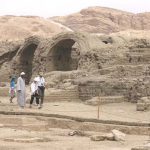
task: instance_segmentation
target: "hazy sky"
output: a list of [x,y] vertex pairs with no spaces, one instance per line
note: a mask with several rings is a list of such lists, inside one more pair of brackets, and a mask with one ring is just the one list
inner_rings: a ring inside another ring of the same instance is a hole
[[72,13],[80,11],[81,9],[86,8],[90,6],[101,6],[114,8],[123,10],[136,13],[141,12],[150,12],[150,0],[0,0],[0,15],[33,15],[45,17],[56,16],[66,15]]

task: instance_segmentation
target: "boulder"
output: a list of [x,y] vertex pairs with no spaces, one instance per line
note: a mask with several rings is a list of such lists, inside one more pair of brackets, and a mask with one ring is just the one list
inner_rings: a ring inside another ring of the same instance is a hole
[[125,141],[125,136],[127,135],[123,133],[118,130],[114,129],[113,131],[112,129],[112,133],[114,136],[114,140],[119,141]]

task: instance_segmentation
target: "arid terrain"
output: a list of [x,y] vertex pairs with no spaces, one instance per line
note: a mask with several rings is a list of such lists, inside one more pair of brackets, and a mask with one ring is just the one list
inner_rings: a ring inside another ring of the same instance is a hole
[[0,33],[1,35],[0,40],[8,40],[12,41],[17,40],[23,40],[23,39],[28,37],[34,35],[45,37],[51,37],[59,33],[67,31],[85,32],[92,33],[110,33],[128,30],[150,30],[150,12],[135,14],[128,12],[123,11],[110,8],[100,7],[89,7],[89,8],[81,10],[80,12],[68,15],[69,16],[60,16],[48,18],[44,18],[36,16],[1,16],[0,19]]
[[0,34],[4,36],[2,36],[1,35],[0,40],[5,41],[5,40],[12,41],[23,40],[28,37],[31,36],[35,35],[43,37],[50,37],[61,32],[70,31],[68,28],[58,23],[56,23],[53,21],[39,17],[29,16],[1,16],[0,19]]
[[[46,102],[41,110],[37,109],[37,106],[33,106],[33,108],[29,108],[29,103],[24,110],[19,109],[15,98],[13,104],[9,104],[8,97],[1,97],[0,110],[1,108],[0,123],[0,142],[0,149],[5,150],[18,150],[24,145],[24,150],[36,150],[34,149],[43,150],[48,150],[50,146],[52,150],[88,150],[131,150],[131,148],[141,145],[143,145],[149,142],[149,137],[147,133],[140,127],[124,126],[124,130],[121,126],[115,127],[115,125],[98,124],[93,122],[88,121],[82,122],[73,120],[73,118],[67,119],[66,116],[70,117],[69,116],[81,118],[84,120],[86,118],[93,119],[97,119],[97,106],[88,106],[81,102],[52,102],[50,103]],[[149,114],[145,112],[141,114],[140,112],[135,113],[135,105],[130,103],[120,103],[116,104],[109,104],[100,106],[100,120],[114,120],[132,122],[136,122],[140,123],[149,122]],[[111,132],[111,130],[116,128],[116,129],[123,130],[127,134],[124,141],[91,141],[90,137],[94,135],[102,135]],[[68,134],[73,132],[75,131],[79,134],[72,135]],[[47,117],[43,114],[48,114],[52,116]],[[16,113],[16,115],[12,115],[12,113]],[[146,135],[143,135],[144,131]],[[58,115],[60,115],[58,119]]]
[[75,31],[79,31],[84,32],[82,31],[93,33],[111,33],[126,30],[132,29],[135,30],[150,30],[150,12],[144,13],[135,14],[119,10],[109,8],[101,7],[89,7],[89,8],[81,10],[80,12],[72,14],[67,16],[62,17],[56,17],[50,18],[50,20],[53,19],[53,20],[62,24],[70,28]]
[[[90,7],[79,12],[65,16],[58,16],[46,18],[42,18],[37,16],[0,16],[0,49],[0,150],[19,150],[23,148],[25,150],[89,150],[149,150],[150,122],[150,61],[150,12],[135,14],[109,8],[99,7]],[[10,78],[11,75],[19,76],[23,70],[26,74],[26,94],[27,104],[25,110],[18,107],[16,97],[13,101],[14,103],[10,104],[8,95]],[[30,91],[30,84],[39,72],[43,72],[46,82],[45,101],[42,109],[37,109],[36,105],[29,109]],[[114,134],[113,129],[116,129],[118,134]]]

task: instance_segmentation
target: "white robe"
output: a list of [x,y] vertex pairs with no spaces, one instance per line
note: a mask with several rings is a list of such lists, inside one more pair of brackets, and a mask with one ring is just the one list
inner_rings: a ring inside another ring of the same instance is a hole
[[25,80],[21,77],[19,77],[17,81],[17,98],[18,104],[20,107],[24,107],[25,105],[26,99],[26,95],[25,92],[26,94],[25,85]]

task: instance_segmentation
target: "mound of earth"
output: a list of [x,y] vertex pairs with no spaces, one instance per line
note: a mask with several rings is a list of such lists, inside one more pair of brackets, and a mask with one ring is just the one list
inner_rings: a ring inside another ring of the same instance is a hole
[[58,23],[53,22],[55,21],[50,21],[50,20],[39,17],[27,16],[18,16],[20,17],[14,16],[1,16],[0,19],[0,35],[2,35],[0,38],[1,41],[9,40],[10,41],[14,41],[23,40],[23,39],[34,35],[42,37],[50,37],[61,32],[68,31],[68,30],[71,31],[68,28]]

